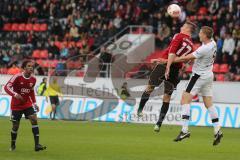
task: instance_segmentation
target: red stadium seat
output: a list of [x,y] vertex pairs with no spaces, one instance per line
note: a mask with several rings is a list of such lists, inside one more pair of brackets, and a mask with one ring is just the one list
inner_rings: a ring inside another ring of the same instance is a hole
[[220,65],[218,64],[213,64],[213,72],[216,73],[221,73],[219,71]]
[[35,62],[41,66],[43,65],[43,60],[39,59]]
[[71,42],[68,42],[67,47],[69,48],[77,46],[75,45],[77,44],[73,41],[69,41]]
[[18,31],[19,29],[19,24],[15,23],[13,23],[12,26],[11,30],[14,31]]
[[12,27],[12,24],[8,23],[4,24],[3,30],[6,31],[11,31]]
[[25,31],[25,28],[26,26],[23,22],[22,24],[20,24],[18,29],[20,30],[18,31]]
[[7,68],[0,68],[0,74],[7,74],[8,70]]
[[41,58],[40,52],[42,51],[38,50],[34,50],[32,56],[33,58],[37,59]]
[[128,72],[125,74],[125,78],[131,78],[132,74],[132,72]]
[[81,48],[82,48],[82,42],[80,41],[76,43],[76,47]]
[[84,77],[84,72],[82,71],[77,71],[76,74],[76,76],[80,77]]
[[51,67],[50,62],[49,60],[44,60],[43,59],[42,64],[41,66],[44,68],[48,68]]
[[54,44],[58,49],[61,49],[62,47],[62,45],[60,41],[55,41]]
[[227,73],[229,71],[229,67],[228,64],[221,64],[220,67],[219,72],[222,73]]
[[41,31],[40,30],[40,24],[34,24],[33,26],[33,30],[37,32]]
[[204,16],[200,15],[197,17],[197,21],[198,20],[200,21],[204,19]]
[[74,62],[74,67],[75,69],[79,69],[83,66],[82,65],[81,61],[78,61]]
[[53,67],[56,68],[56,67],[59,62],[58,60],[54,60],[51,62]]
[[213,16],[212,18],[215,22],[217,20],[217,16]]
[[235,77],[235,81],[240,81],[240,75],[236,75]]
[[45,24],[40,24],[40,31],[47,31],[48,27],[47,28],[47,24],[43,23]]
[[207,15],[208,9],[205,7],[201,7],[198,12],[199,15]]
[[219,81],[225,81],[224,74],[217,74],[216,76],[216,80]]
[[40,51],[40,57],[46,59],[48,58],[48,50],[44,50]]
[[33,24],[29,23],[30,24],[26,24],[25,29],[27,31],[32,31],[33,29]]
[[75,62],[73,61],[68,61],[67,64],[66,64],[68,69],[75,69]]

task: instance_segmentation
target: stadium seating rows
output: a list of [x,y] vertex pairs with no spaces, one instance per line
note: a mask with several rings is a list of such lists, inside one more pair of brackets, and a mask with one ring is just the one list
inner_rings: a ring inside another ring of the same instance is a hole
[[47,31],[48,27],[46,23],[41,24],[37,23],[36,24],[28,23],[27,24],[23,23],[17,24],[19,23],[6,23],[5,25],[4,23],[3,30],[6,31],[28,31],[26,32],[30,31],[34,31],[39,32]]

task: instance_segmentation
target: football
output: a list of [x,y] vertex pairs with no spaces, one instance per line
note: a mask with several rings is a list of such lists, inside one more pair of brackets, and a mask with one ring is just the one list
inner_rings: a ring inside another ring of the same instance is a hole
[[179,5],[175,4],[170,4],[172,5],[169,5],[167,9],[167,13],[173,18],[178,18],[181,14],[181,9]]

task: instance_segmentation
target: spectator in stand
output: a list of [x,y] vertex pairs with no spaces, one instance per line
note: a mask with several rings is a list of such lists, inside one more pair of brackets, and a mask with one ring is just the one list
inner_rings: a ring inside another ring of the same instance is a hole
[[166,45],[167,43],[168,45],[170,35],[171,33],[170,29],[167,25],[166,23],[163,23],[159,29],[158,34],[156,36],[155,41],[156,39],[155,43],[156,41],[156,46],[160,48],[164,48]]
[[66,45],[67,44],[63,44],[63,47],[60,52],[60,58],[65,59],[69,56],[69,50]]
[[10,61],[10,57],[6,51],[2,51],[2,58],[3,64],[7,65]]
[[240,68],[240,58],[238,54],[234,54],[233,57],[233,61],[230,65],[230,70],[229,71],[234,74],[239,74]]
[[118,14],[114,20],[113,19],[113,24],[115,28],[120,29],[121,27],[121,25],[122,19],[119,14]]
[[235,42],[233,38],[231,37],[230,33],[226,33],[223,45],[222,51],[225,57],[226,57],[226,61],[229,65],[231,62],[231,57],[233,54],[235,47]]
[[10,69],[9,67],[7,74],[15,75],[16,74],[21,72],[21,69],[15,64],[17,63],[13,63],[11,67]]
[[50,41],[50,44],[48,48],[49,58],[52,59],[59,59],[60,57],[60,53],[58,47],[57,48],[54,44],[54,41]]
[[223,58],[222,54],[223,40],[222,38],[216,35],[215,38],[217,42],[217,49],[216,62],[218,63],[222,63],[222,56]]
[[52,34],[58,36],[62,37],[63,35],[63,30],[59,22],[57,21],[55,21],[51,31]]
[[239,24],[235,24],[232,34],[233,38],[239,41],[240,39],[240,26],[239,28],[240,22]]
[[108,50],[104,47],[102,47],[101,50],[99,60],[100,77],[109,77],[110,71],[110,66],[113,61],[113,58],[111,53],[107,51]]
[[70,30],[70,36],[72,37],[73,41],[77,42],[78,40],[79,42],[80,37],[78,31],[79,33],[78,29],[75,24],[72,24]]

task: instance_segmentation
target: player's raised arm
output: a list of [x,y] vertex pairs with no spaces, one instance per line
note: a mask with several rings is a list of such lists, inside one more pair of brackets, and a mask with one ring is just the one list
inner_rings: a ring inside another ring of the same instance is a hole
[[176,57],[174,60],[174,63],[187,62],[191,60],[193,60],[197,58],[192,54],[187,54],[189,55],[184,55],[180,57]]

